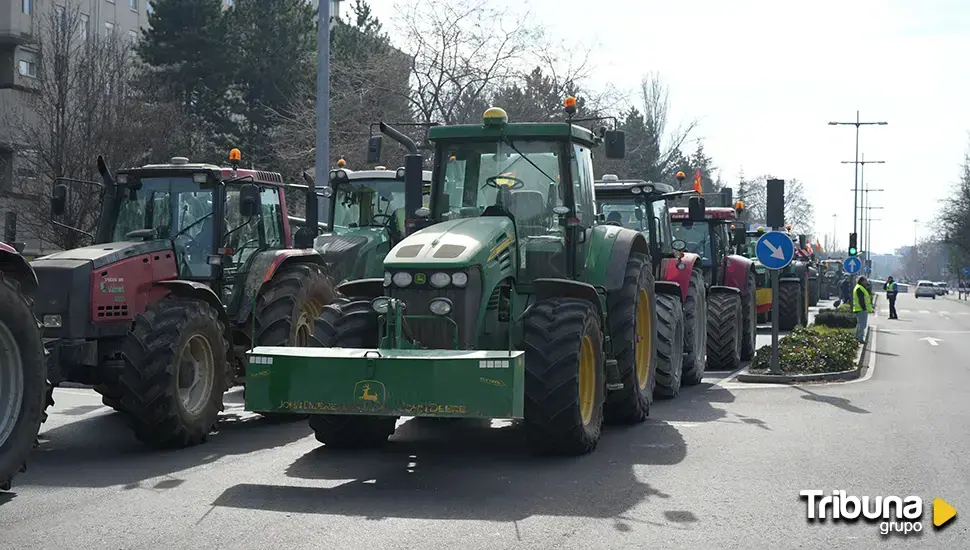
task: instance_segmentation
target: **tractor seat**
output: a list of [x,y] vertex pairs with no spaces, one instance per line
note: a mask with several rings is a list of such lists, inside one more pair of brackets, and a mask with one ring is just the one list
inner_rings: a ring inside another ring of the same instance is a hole
[[529,235],[544,233],[545,227],[546,201],[542,193],[538,191],[524,190],[516,191],[511,194],[511,202],[509,210],[514,217],[518,225],[523,231]]

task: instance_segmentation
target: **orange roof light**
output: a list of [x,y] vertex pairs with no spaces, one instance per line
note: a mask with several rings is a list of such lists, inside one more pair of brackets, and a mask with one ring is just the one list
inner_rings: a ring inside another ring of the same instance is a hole
[[738,209],[743,209],[744,207],[744,203],[741,201],[737,201],[735,205],[735,208]]
[[732,224],[730,227],[730,228],[732,231],[736,229],[737,227],[736,225]]
[[457,157],[455,155],[451,155],[449,158],[450,162],[451,160],[452,162],[457,160]]
[[228,157],[230,162],[241,162],[241,151],[237,148],[233,148],[229,153],[229,157]]
[[792,225],[788,224],[787,226],[786,224],[786,228],[789,232],[792,228]]
[[676,174],[676,179],[681,180],[685,179],[686,178],[686,174],[682,171],[678,171]]
[[572,109],[576,108],[577,104],[577,102],[576,98],[572,96],[567,96],[569,97],[566,97],[563,104],[565,109]]
[[337,167],[342,168],[344,168],[346,165],[347,164],[345,159],[342,157],[338,159],[337,163]]

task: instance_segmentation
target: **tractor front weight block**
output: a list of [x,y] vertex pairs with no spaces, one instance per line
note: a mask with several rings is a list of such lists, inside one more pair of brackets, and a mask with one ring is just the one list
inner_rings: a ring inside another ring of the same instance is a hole
[[245,401],[246,410],[263,413],[328,414],[473,418],[524,418],[525,361],[523,351],[499,351],[331,348],[257,347],[249,352]]

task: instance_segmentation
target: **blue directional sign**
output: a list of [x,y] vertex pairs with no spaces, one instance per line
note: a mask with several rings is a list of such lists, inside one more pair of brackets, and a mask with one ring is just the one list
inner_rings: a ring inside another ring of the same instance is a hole
[[970,267],[964,267],[962,271],[964,276],[970,276]]
[[862,262],[860,258],[856,256],[850,256],[844,260],[843,265],[845,271],[849,274],[853,274],[857,273],[861,270],[862,266]]
[[757,258],[767,269],[774,270],[779,270],[784,268],[792,261],[795,251],[794,244],[788,234],[780,231],[770,231],[761,236],[757,243],[756,250]]

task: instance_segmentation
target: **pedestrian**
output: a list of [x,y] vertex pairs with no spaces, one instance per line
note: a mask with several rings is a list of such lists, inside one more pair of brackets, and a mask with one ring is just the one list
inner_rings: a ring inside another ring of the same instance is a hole
[[892,276],[889,276],[884,286],[884,290],[886,291],[886,295],[889,302],[889,319],[898,319],[897,313],[895,305],[898,292],[897,284]]
[[851,277],[847,275],[842,279],[840,286],[840,300],[834,305],[837,309],[841,303],[849,304],[851,300],[852,288],[853,287]]
[[863,276],[860,276],[852,294],[852,303],[853,311],[857,317],[856,336],[859,343],[865,343],[865,337],[868,320],[868,315],[873,311],[871,293],[867,279]]

